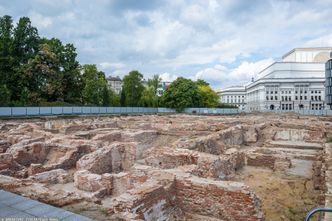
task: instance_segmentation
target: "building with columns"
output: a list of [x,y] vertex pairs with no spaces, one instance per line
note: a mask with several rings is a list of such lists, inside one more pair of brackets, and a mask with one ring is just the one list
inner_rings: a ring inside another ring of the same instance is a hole
[[[296,48],[287,53],[282,57],[282,61],[273,63],[258,74],[262,77],[251,82],[245,86],[245,110],[250,111],[283,110],[288,111],[305,109],[310,110],[320,110],[325,108],[325,62],[329,59],[329,55],[332,50],[332,48]],[[222,92],[220,93],[221,99],[226,94]],[[228,91],[226,89],[221,91]]]
[[222,103],[237,106],[240,110],[244,110],[246,102],[245,100],[246,94],[245,87],[243,86],[235,86],[231,87],[217,91],[220,97],[220,100]]
[[325,93],[326,97],[325,99],[327,106],[328,104],[329,109],[332,109],[332,51],[330,55],[331,59],[328,60],[325,65]]

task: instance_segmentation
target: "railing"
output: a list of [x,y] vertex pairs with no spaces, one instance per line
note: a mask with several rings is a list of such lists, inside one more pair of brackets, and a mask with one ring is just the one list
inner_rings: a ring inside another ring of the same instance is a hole
[[[84,115],[107,114],[128,114],[151,113],[172,113],[177,112],[173,109],[167,108],[155,108],[133,107],[99,107],[93,106],[89,107],[83,106],[78,106],[68,107],[62,106],[64,107],[0,107],[0,117],[10,117],[33,116],[41,116],[64,115]],[[240,110],[233,108],[187,108],[182,112],[186,113],[209,114],[238,114]]]
[[332,208],[314,208],[316,209],[312,209],[311,212],[310,210],[306,216],[305,221],[309,221],[314,214],[316,213],[320,213],[319,220],[321,220],[322,216],[322,212],[326,213],[327,212],[332,212]]

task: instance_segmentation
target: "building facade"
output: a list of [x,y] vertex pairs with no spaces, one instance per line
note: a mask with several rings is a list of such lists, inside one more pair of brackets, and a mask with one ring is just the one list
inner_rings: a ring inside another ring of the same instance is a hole
[[109,88],[113,90],[116,94],[120,94],[122,89],[122,83],[123,85],[122,81],[119,76],[115,77],[110,76],[106,78],[106,79],[108,83]]
[[217,95],[218,93],[220,97],[220,100],[222,103],[236,106],[241,110],[244,110],[246,102],[246,91],[244,86],[235,86],[227,88],[217,91]]
[[325,65],[325,92],[326,98],[325,96],[326,103],[329,107],[329,109],[332,109],[332,51],[330,55],[331,59],[328,60]]
[[[260,72],[258,76],[264,76],[254,81],[253,81],[245,86],[245,110],[250,111],[283,110],[287,111],[307,109],[305,110],[320,110],[324,109],[326,105],[325,100],[325,63],[329,57],[332,48],[297,48],[285,54],[282,58],[282,61],[274,63]],[[225,93],[221,93],[221,99]]]

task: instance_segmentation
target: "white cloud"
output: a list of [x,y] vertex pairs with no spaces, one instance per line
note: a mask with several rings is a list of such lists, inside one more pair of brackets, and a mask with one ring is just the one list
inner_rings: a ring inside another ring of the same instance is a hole
[[40,14],[33,11],[30,14],[29,12],[29,16],[33,24],[34,25],[41,29],[47,28],[53,25],[53,19],[50,17],[44,16]]
[[208,82],[215,88],[217,88],[234,85],[243,85],[247,82],[251,80],[252,77],[257,78],[263,76],[259,76],[259,72],[273,63],[275,61],[271,58],[254,62],[250,62],[244,61],[237,67],[233,69],[229,69],[222,65],[216,65],[213,67],[204,69],[200,71],[195,74],[195,80],[200,79],[206,80]]
[[177,79],[178,77],[179,76],[172,74],[168,73],[164,73],[159,75],[162,80],[162,81],[171,82]]
[[100,63],[100,67],[103,69],[122,69],[126,67],[126,65],[122,63],[118,62],[118,63],[105,62],[101,62],[103,63]]

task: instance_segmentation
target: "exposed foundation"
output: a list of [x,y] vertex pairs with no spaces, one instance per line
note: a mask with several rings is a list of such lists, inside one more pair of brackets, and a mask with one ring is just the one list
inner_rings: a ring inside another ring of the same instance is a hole
[[257,115],[252,114],[228,116],[161,115],[152,115],[117,117],[83,117],[67,119],[11,120],[0,122],[0,188],[10,191],[82,214],[98,220],[185,220],[301,220],[311,208],[331,203],[330,176],[332,153],[330,146],[324,142],[330,135],[332,124],[329,118],[307,117],[290,114],[278,115],[267,114]]

